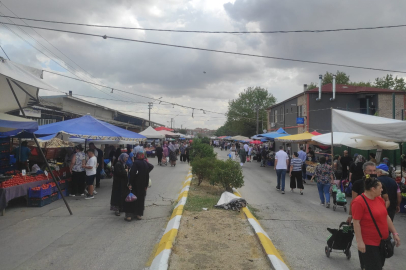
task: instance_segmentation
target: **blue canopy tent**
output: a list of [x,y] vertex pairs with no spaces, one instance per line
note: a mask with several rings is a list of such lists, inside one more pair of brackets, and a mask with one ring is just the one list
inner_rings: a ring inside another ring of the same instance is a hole
[[82,117],[60,122],[58,122],[42,126],[40,126],[36,132],[33,132],[37,135],[51,135],[61,133],[69,134],[73,137],[85,139],[98,140],[118,140],[132,142],[146,139],[146,137],[137,133],[123,129],[108,123],[104,122],[93,117],[89,115],[86,115]]
[[273,132],[267,133],[257,135],[255,136],[262,137],[272,140],[276,138],[287,136],[291,135],[287,133],[281,128],[280,127],[277,131]]
[[36,121],[23,118],[15,116],[2,113],[0,113],[0,137],[5,137],[14,136],[19,134],[23,132],[27,132],[31,133],[37,130],[38,128],[38,124]]

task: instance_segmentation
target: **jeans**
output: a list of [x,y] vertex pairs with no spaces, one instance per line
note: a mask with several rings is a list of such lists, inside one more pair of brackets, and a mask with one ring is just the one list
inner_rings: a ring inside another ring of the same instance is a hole
[[280,188],[282,192],[283,190],[284,192],[285,186],[285,179],[286,171],[288,170],[284,169],[276,169],[277,177],[277,188]]
[[330,192],[329,194],[330,187],[330,183],[324,183],[318,182],[317,184],[319,195],[322,204],[323,203],[330,203]]
[[265,160],[266,162],[265,158],[261,158],[261,166],[266,167]]

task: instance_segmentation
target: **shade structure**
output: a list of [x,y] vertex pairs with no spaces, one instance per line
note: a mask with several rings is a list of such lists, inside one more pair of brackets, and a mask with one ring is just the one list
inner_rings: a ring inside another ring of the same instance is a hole
[[162,131],[163,130],[172,132],[175,130],[165,127],[158,127],[154,129],[157,131]]
[[22,107],[26,107],[32,103],[38,103],[39,101],[38,96],[39,88],[44,89],[57,91],[57,89],[42,81],[42,70],[23,65],[1,58],[0,61],[0,87],[1,91],[0,108],[0,112],[6,112],[19,109],[19,107],[16,101],[10,86],[12,87]]
[[269,139],[273,139],[281,137],[289,136],[291,134],[286,133],[286,131],[281,128],[280,127],[277,131],[256,135],[258,137],[264,137]]
[[173,134],[179,135],[180,138],[183,138],[187,135],[179,133],[175,133]]
[[149,127],[143,131],[138,134],[140,134],[144,136],[149,139],[161,139],[165,138],[165,135],[157,131],[150,126],[151,127]]
[[372,139],[390,142],[406,142],[406,121],[404,121],[369,115],[333,109],[332,112],[332,131],[335,132],[355,133],[366,137],[360,137],[358,138]]
[[238,141],[244,141],[249,140],[249,138],[244,136],[238,135],[236,136],[234,136],[228,139]]
[[255,140],[250,143],[252,144],[262,144],[262,142],[258,140]]
[[167,138],[179,138],[180,136],[172,132],[164,130],[159,130],[161,131],[157,131],[162,134]]
[[[399,144],[392,142],[387,142],[374,140],[362,139],[351,139],[355,136],[359,136],[357,134],[338,132],[333,132],[333,142],[335,146],[340,146],[342,145],[357,149],[364,150],[373,150],[377,149],[390,150],[395,150],[399,149]],[[324,145],[331,145],[331,133],[326,133],[328,134],[324,134],[312,137],[312,141],[320,143]]]
[[217,138],[222,139],[223,139],[227,137],[228,136],[221,136]]
[[71,135],[71,136],[83,139],[102,140],[110,140],[114,141],[118,140],[129,141],[137,141],[146,139],[146,137],[137,133],[123,129],[102,121],[95,118],[89,115],[86,115],[82,117],[60,122],[53,123],[48,125],[40,126],[36,132],[33,133],[40,135],[50,135],[54,134],[63,133]]
[[287,136],[283,137],[275,138],[276,141],[282,142],[287,143],[285,142],[298,143],[302,143],[306,142],[311,141],[312,137],[316,135],[319,135],[320,133],[315,132],[315,134],[307,132],[304,132],[304,133]]
[[31,133],[37,130],[38,128],[38,124],[36,121],[23,118],[15,116],[2,113],[0,113],[0,136],[3,137],[14,136],[18,134],[23,132],[27,132]]

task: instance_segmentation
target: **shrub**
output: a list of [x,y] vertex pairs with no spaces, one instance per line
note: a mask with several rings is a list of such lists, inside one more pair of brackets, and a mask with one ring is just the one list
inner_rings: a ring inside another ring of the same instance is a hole
[[191,162],[192,162],[197,158],[210,158],[215,159],[216,155],[216,154],[211,146],[202,142],[200,139],[194,139],[192,144],[191,147],[189,157]]
[[214,171],[210,177],[211,184],[217,183],[221,184],[227,191],[232,192],[232,188],[241,188],[244,184],[244,178],[240,164],[235,161],[229,159],[225,161],[221,160],[216,160],[215,164]]
[[201,183],[204,179],[211,181],[213,174],[217,161],[215,158],[209,158],[207,157],[203,158],[197,157],[191,162],[192,170],[193,175],[196,175],[198,180],[198,185],[202,184]]

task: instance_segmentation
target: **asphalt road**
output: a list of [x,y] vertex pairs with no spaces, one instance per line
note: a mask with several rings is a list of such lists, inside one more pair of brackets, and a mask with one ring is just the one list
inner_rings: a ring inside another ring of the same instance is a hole
[[0,270],[23,269],[59,269],[63,270],[82,269],[144,269],[155,246],[159,241],[163,233],[172,209],[171,203],[176,199],[190,166],[179,162],[176,167],[162,167],[156,166],[156,158],[149,160],[155,167],[151,174],[152,188],[148,189],[143,221],[124,222],[124,214],[117,218],[110,209],[110,200],[112,179],[102,180],[98,193],[93,200],[86,200],[82,197],[67,197],[68,201],[73,212],[73,216],[70,216],[62,200],[57,201],[41,208],[29,208],[22,205],[12,206],[6,209],[6,215],[0,217]]
[[[260,223],[272,240],[274,244],[284,258],[291,269],[298,270],[353,270],[360,270],[358,255],[355,238],[351,247],[352,257],[349,261],[342,252],[335,251],[327,258],[324,251],[329,233],[326,228],[338,228],[339,224],[347,219],[347,215],[341,207],[334,211],[321,206],[316,184],[312,183],[305,184],[304,195],[300,195],[298,190],[294,193],[290,192],[289,181],[287,177],[285,188],[286,194],[282,194],[276,190],[276,173],[272,167],[263,168],[255,161],[251,163],[246,163],[243,168],[245,185],[239,191],[249,204],[259,209]],[[404,245],[395,249],[395,255],[386,261],[384,269],[405,269],[406,261],[406,236],[400,235]],[[406,214],[397,214],[394,222],[395,226],[400,234],[406,231]],[[220,151],[216,148],[219,158],[225,159],[228,152]],[[351,199],[347,197],[348,205]]]

